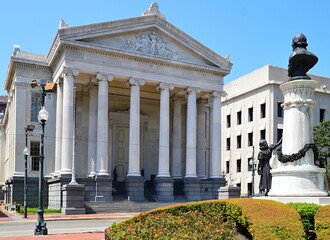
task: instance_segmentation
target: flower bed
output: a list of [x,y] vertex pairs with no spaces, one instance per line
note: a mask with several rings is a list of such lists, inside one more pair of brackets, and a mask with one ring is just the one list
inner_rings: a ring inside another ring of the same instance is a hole
[[315,227],[317,238],[319,240],[326,240],[330,239],[330,205],[326,205],[319,208],[319,209],[315,216]]
[[142,239],[146,240],[153,239],[234,239],[239,230],[247,230],[250,235],[255,239],[293,239],[295,240],[304,239],[305,236],[299,213],[292,207],[272,200],[241,199],[215,200],[175,205],[159,209],[144,213],[117,224],[113,225],[105,231],[113,237],[108,239]]

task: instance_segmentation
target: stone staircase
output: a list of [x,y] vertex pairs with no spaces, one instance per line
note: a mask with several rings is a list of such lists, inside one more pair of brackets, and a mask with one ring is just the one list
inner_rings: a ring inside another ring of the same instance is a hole
[[116,199],[115,198],[113,202],[85,202],[86,214],[101,213],[135,213],[148,211],[154,209],[163,207],[179,203],[189,202],[182,198],[179,198],[172,202],[165,202],[149,201],[139,202],[129,201],[126,199]]

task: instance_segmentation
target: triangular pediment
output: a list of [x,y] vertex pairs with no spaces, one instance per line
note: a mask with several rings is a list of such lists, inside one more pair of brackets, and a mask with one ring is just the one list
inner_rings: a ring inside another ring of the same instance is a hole
[[218,68],[225,73],[229,73],[232,65],[228,59],[222,57],[192,38],[163,19],[156,16],[146,16],[129,19],[83,26],[70,28],[61,29],[60,39],[79,43],[79,45],[84,44],[89,46],[93,46],[116,49],[126,53],[138,54],[147,58],[150,57],[177,61],[196,64],[203,66]]

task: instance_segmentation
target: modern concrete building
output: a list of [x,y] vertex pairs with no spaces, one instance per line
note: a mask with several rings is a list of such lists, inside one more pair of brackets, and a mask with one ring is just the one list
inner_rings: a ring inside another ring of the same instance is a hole
[[[224,85],[224,89],[226,93],[226,97],[222,99],[222,166],[228,185],[241,187],[241,196],[247,196],[252,194],[252,165],[250,163],[253,158],[257,164],[257,155],[259,151],[259,143],[260,139],[266,139],[269,144],[277,143],[282,138],[283,122],[283,111],[281,106],[284,98],[279,86],[283,82],[288,80],[287,69],[268,65]],[[325,88],[330,85],[330,78],[307,74],[314,80],[319,81],[319,86],[316,90],[313,98],[316,103],[314,106],[314,126],[325,120],[330,120],[330,91]],[[259,194],[259,176],[255,171],[254,188],[254,193]]]
[[62,20],[48,54],[42,55],[21,51],[17,46],[10,60],[4,89],[8,92],[8,105],[1,128],[1,149],[5,149],[1,154],[1,182],[5,184],[6,202],[23,202],[23,188],[25,134],[24,129],[31,122],[36,127],[29,137],[28,146],[30,153],[28,164],[29,187],[28,196],[29,206],[36,205],[40,147],[40,127],[38,123],[38,114],[40,107],[40,93],[38,88],[31,88],[30,84],[32,80],[45,80],[50,83],[56,83],[56,92],[46,95],[45,105],[49,113],[49,118],[46,123],[44,173],[46,181],[45,188],[45,198],[50,208],[61,208],[63,198],[62,187],[70,182],[73,170],[79,184],[83,184],[85,201],[103,201],[110,202],[119,195],[134,200],[142,200],[151,195],[162,201],[171,201],[180,194],[189,200],[216,199],[218,188],[224,184],[221,167],[220,133],[221,101],[223,90],[223,78],[230,73],[232,63],[226,58],[220,56],[167,21],[158,8],[158,4],[154,4],[139,17],[74,27],[70,27]]

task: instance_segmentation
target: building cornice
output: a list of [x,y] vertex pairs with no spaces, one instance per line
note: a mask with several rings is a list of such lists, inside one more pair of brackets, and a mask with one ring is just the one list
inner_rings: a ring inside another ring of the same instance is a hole
[[186,62],[179,60],[168,59],[163,57],[155,57],[148,55],[135,52],[128,51],[120,49],[117,49],[109,47],[101,47],[86,43],[81,43],[70,41],[62,41],[62,47],[63,51],[66,50],[71,50],[83,52],[91,54],[113,57],[128,60],[145,63],[158,65],[172,68],[204,73],[210,74],[222,77],[230,73],[216,67],[200,65],[198,64]]

